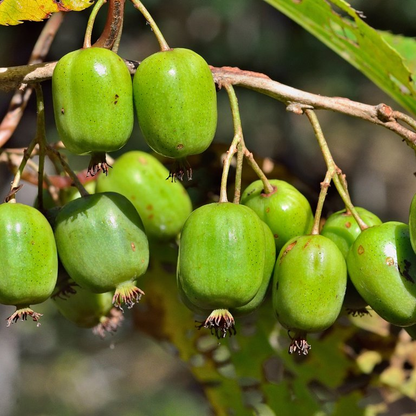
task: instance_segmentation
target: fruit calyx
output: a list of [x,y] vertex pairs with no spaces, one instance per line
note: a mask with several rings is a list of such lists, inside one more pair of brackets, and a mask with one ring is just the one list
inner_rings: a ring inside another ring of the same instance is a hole
[[176,182],[177,178],[178,179],[182,182],[186,172],[186,177],[189,182],[190,180],[191,182],[193,173],[192,168],[186,157],[185,158],[175,159],[172,168],[169,172],[169,176],[165,179],[171,179],[171,182]]
[[107,162],[106,157],[106,153],[102,152],[96,152],[91,154],[91,159],[88,167],[87,176],[94,176],[99,172],[101,171],[107,176],[109,168],[113,167]]
[[110,311],[107,316],[101,318],[99,324],[92,328],[93,334],[98,336],[103,339],[107,333],[114,334],[121,325],[124,320],[123,312],[115,307],[113,307]]
[[137,303],[140,301],[141,297],[145,294],[140,288],[136,287],[133,281],[129,281],[119,285],[116,289],[113,298],[113,305],[121,311],[123,312],[122,306],[125,305],[130,309]]
[[346,308],[346,310],[347,314],[353,317],[363,317],[367,315],[371,316],[371,314],[367,308],[365,307],[356,309],[350,308]]
[[310,344],[306,341],[306,333],[303,332],[295,333],[295,336],[291,337],[290,331],[288,331],[288,334],[291,340],[291,343],[288,350],[289,354],[297,353],[299,355],[304,355],[304,356],[308,355],[309,351],[311,348]]
[[226,309],[217,309],[212,312],[204,322],[200,322],[196,327],[199,329],[204,328],[210,329],[212,335],[215,335],[218,339],[226,337],[227,333],[231,336],[236,334],[235,321],[231,313]]
[[6,319],[7,323],[7,327],[10,327],[11,324],[14,323],[18,322],[19,320],[24,321],[26,321],[29,316],[31,317],[34,322],[37,322],[37,326],[40,326],[39,320],[43,315],[43,314],[35,312],[29,307],[21,307],[23,308],[18,308],[11,316]]

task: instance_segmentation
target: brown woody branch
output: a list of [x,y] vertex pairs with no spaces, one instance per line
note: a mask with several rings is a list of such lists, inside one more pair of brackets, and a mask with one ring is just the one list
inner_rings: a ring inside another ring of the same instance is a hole
[[[373,106],[354,101],[341,97],[330,97],[313,94],[285,85],[271,79],[263,74],[230,67],[210,67],[215,81],[220,87],[225,83],[246,88],[267,95],[284,103],[288,111],[303,115],[304,109],[328,110],[358,118],[374,123],[390,130],[404,139],[409,146],[416,150],[416,132],[412,129],[416,127],[416,120],[405,114],[394,110],[386,104],[380,104]],[[46,63],[42,64],[7,68],[0,68],[0,89],[10,89],[23,82],[27,83],[40,82],[50,79],[56,63]],[[139,64],[135,61],[125,61],[132,75]],[[409,125],[411,129],[398,122],[398,120]]]

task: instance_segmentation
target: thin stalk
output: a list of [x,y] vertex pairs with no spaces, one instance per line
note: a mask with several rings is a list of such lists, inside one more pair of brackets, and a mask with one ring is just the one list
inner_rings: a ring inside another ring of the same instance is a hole
[[37,138],[35,137],[30,143],[27,149],[23,153],[23,157],[11,184],[10,191],[7,197],[6,196],[6,201],[10,203],[16,203],[15,196],[16,192],[21,188],[20,181],[23,172],[32,152],[37,144]]
[[[223,169],[221,182],[220,197],[220,202],[228,202],[227,191],[227,185],[229,170],[233,156],[237,153],[238,148],[239,144],[244,145],[242,128],[238,102],[234,89],[231,85],[225,84],[224,86],[227,92],[230,104],[233,122],[234,134],[232,142],[225,158],[223,162]],[[241,162],[242,165],[242,159]]]
[[93,28],[96,18],[97,15],[99,11],[106,1],[107,0],[97,0],[97,1],[93,8],[89,17],[83,43],[83,48],[89,48],[93,45],[91,45],[91,40]]
[[80,193],[81,196],[85,196],[89,195],[88,191],[85,188],[77,176],[66,161],[62,154],[59,151],[48,145],[47,148],[48,153],[52,155],[53,156],[58,158],[64,170],[68,175],[71,179],[73,183],[76,187]]
[[145,7],[140,0],[132,0],[132,1],[134,5],[141,13],[150,25],[151,29],[156,37],[158,42],[160,46],[161,51],[166,51],[171,49],[165,39],[162,33],[158,27],[156,23],[148,11]]
[[233,203],[238,204],[240,203],[241,194],[242,174],[242,170],[244,155],[244,145],[245,144],[240,141],[237,146],[237,162],[235,178],[235,186]]
[[321,182],[321,189],[318,200],[317,206],[315,212],[314,222],[311,234],[316,235],[320,233],[320,223],[324,204],[327,194],[332,178],[332,173],[328,170],[326,173],[325,178],[323,182]]
[[254,158],[253,154],[245,147],[244,154],[248,163],[262,182],[263,182],[264,193],[269,194],[274,193],[275,189],[270,183],[266,176],[259,165],[257,163]]
[[346,207],[351,213],[356,220],[361,230],[368,228],[357,212],[351,201],[347,188],[344,186],[347,182],[341,180],[339,175],[341,174],[334,161],[325,138],[318,119],[315,112],[306,108],[305,112],[311,124],[318,142],[326,164],[328,172],[329,172],[338,192]]
[[46,142],[45,119],[45,113],[43,92],[41,84],[36,84],[35,87],[37,103],[37,130],[36,134],[37,142],[39,146],[39,157],[38,180],[38,205],[40,210],[43,211],[43,183],[44,173],[45,157],[47,142]]
[[[21,83],[16,90],[10,102],[7,113],[0,124],[0,148],[4,146],[16,129],[19,124],[32,93],[32,87],[25,83]],[[43,62],[48,52],[58,30],[63,21],[64,13],[60,12],[58,13],[54,13],[46,23],[42,31],[35,44],[28,62],[30,66],[36,64]]]

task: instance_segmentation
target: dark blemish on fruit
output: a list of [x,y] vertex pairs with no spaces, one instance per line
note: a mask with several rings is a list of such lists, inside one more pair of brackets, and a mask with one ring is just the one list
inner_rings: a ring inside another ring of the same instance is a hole
[[351,228],[351,222],[346,222],[345,224],[346,228],[349,228],[347,229]]
[[279,238],[278,234],[274,234],[274,238],[276,239]]
[[131,246],[132,250],[135,251],[136,249],[136,247],[134,243],[132,241]]
[[151,211],[152,209],[153,211],[153,206],[154,205],[150,204],[146,206],[146,209]]
[[154,214],[152,214],[148,216],[148,219],[151,220],[154,218]]
[[64,115],[65,113],[65,112],[64,108],[61,108],[61,114]]
[[310,238],[303,247],[303,249],[306,249],[309,244],[310,244],[311,240]]
[[269,213],[270,211],[270,207],[267,207],[265,211],[267,212],[265,213]]
[[393,266],[394,264],[394,259],[391,257],[387,257],[386,260],[386,264],[389,266]]
[[118,102],[119,95],[117,94],[115,94],[114,103],[115,104],[119,103]]
[[280,263],[281,265],[282,261],[287,254],[292,250],[297,243],[298,242],[297,240],[293,242],[287,246],[280,259]]
[[361,245],[359,246],[357,251],[359,255],[365,254],[364,253],[365,251],[363,246]]
[[399,264],[399,271],[402,277],[403,277],[408,281],[412,283],[416,283],[410,274],[410,272],[411,262],[405,259],[404,262],[404,269],[401,269]]
[[184,145],[182,144],[178,144],[177,147],[178,150],[180,150],[184,148]]

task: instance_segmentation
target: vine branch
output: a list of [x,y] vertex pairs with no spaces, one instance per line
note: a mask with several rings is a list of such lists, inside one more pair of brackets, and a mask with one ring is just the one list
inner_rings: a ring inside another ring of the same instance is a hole
[[[303,114],[306,109],[321,110],[329,110],[364,120],[388,129],[403,138],[410,147],[416,150],[416,133],[412,128],[416,129],[416,120],[402,112],[396,111],[386,104],[370,105],[355,101],[342,97],[329,97],[306,92],[275,81],[263,74],[239,69],[232,67],[210,67],[215,81],[219,85],[227,84],[246,88],[264,94],[284,103],[288,111],[298,114]],[[10,90],[22,83],[42,82],[51,78],[56,62],[5,68],[0,68],[0,90]],[[125,60],[126,64],[131,74],[134,74],[139,64],[137,61]],[[399,123],[398,121],[406,123],[411,129]]]

